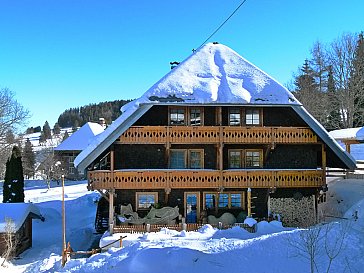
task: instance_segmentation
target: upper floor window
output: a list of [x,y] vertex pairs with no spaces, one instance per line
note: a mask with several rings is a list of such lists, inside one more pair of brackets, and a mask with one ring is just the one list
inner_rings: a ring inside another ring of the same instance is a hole
[[259,149],[239,150],[235,149],[233,150],[229,150],[228,153],[228,165],[230,169],[251,168],[259,168],[263,167],[263,150]]
[[262,167],[262,150],[246,150],[245,158],[245,162],[246,168],[249,168]]
[[193,126],[198,126],[202,125],[201,123],[202,119],[202,115],[201,110],[200,108],[190,108],[190,125]]
[[170,168],[173,169],[185,169],[187,166],[186,150],[171,150],[170,155]]
[[229,109],[229,125],[232,126],[237,126],[241,125],[241,113],[239,108],[233,108]]
[[259,109],[246,109],[245,114],[245,121],[246,125],[259,125],[260,123],[260,113]]
[[174,149],[170,151],[170,168],[173,169],[184,169],[188,168],[193,169],[202,169],[204,165],[204,153],[203,149],[193,149],[189,150],[181,149]]
[[198,126],[203,125],[203,108],[195,107],[171,107],[169,110],[169,124],[172,125],[183,125]]
[[183,108],[171,108],[170,111],[170,124],[173,125],[184,125],[185,123],[185,109]]

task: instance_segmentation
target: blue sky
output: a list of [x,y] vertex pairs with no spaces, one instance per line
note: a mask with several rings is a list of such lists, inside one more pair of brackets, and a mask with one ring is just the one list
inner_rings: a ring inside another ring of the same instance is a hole
[[[169,61],[181,61],[190,55],[230,14],[242,2],[238,0],[168,0],[98,0],[0,0],[0,87],[7,87],[16,93],[16,99],[33,114],[28,126],[42,126],[46,120],[53,126],[60,114],[66,109],[104,101],[137,98],[170,70]],[[314,42],[318,40],[324,43],[329,43],[346,32],[357,33],[364,30],[363,21],[364,0],[339,1],[335,0],[309,0],[301,1],[279,0],[248,0],[230,20],[210,41],[217,41],[228,46],[272,76],[284,85],[292,79],[292,75],[310,54],[310,50]]]

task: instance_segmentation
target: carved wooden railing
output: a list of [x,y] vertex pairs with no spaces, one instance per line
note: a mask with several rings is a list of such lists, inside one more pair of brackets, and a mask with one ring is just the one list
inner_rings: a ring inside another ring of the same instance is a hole
[[237,127],[225,126],[221,127],[207,126],[146,126],[144,127],[131,127],[123,133],[118,140],[123,143],[128,144],[161,144],[169,142],[170,143],[217,143],[221,141],[225,143],[312,143],[317,143],[317,137],[310,128],[284,127]]
[[161,170],[133,171],[129,170],[123,171],[114,171],[113,178],[111,171],[89,171],[89,185],[94,189],[108,189],[112,188],[119,189],[166,189],[170,188],[207,189],[224,187],[227,188],[249,188],[292,187],[319,187],[325,184],[322,170],[226,170],[222,171],[214,170]]

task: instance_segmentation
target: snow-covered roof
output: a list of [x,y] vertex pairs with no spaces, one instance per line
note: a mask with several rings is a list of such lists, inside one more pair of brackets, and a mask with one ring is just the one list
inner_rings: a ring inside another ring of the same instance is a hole
[[97,123],[87,122],[87,123],[69,137],[66,139],[55,148],[55,150],[60,151],[81,151],[85,149],[94,138],[97,135],[104,131],[104,127]]
[[[149,89],[139,98],[121,107],[122,115],[100,135],[94,138],[93,142],[88,146],[76,157],[74,164],[80,170],[85,169],[123,133],[136,121],[154,105],[158,104],[179,105],[191,104],[210,105],[269,105],[273,106],[284,105],[303,110],[298,110],[298,114],[306,120],[312,118],[304,109],[299,101],[283,86],[264,72],[246,60],[233,50],[221,44],[209,43],[199,49],[173,69]],[[333,149],[335,154],[340,157],[351,170],[355,165],[349,154],[345,155],[337,143],[329,137],[327,133],[316,120],[311,122],[319,133],[320,137],[332,142],[329,146]]]
[[338,140],[351,140],[364,141],[364,127],[359,127],[357,128],[350,128],[344,129],[334,130],[328,133],[335,139]]
[[199,49],[173,69],[156,83],[139,98],[134,103],[168,102],[171,103],[213,103],[256,104],[300,104],[294,96],[283,86],[264,72],[246,60],[237,53],[225,45],[209,43]]
[[39,210],[37,206],[31,203],[0,203],[0,233],[3,233],[7,231],[6,227],[7,225],[6,218],[10,218],[13,221],[14,225],[13,227],[15,232],[21,227],[29,214],[31,213],[33,214],[32,216],[36,218],[42,219],[42,217]]

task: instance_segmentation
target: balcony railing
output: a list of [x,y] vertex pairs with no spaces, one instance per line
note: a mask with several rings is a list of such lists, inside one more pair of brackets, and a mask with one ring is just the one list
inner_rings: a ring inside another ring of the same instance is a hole
[[144,171],[132,170],[120,170],[112,172],[108,171],[89,171],[89,183],[92,189],[162,189],[175,188],[194,189],[229,188],[259,188],[282,187],[319,187],[325,184],[324,178],[322,170],[226,170],[222,171],[214,170],[148,170]]
[[207,126],[146,126],[144,127],[130,127],[119,139],[119,141],[125,144],[161,144],[169,142],[170,143],[190,143],[194,144],[199,143],[218,143],[221,141],[224,143],[259,143],[263,144],[276,143],[317,143],[317,137],[310,128],[284,127],[239,127],[225,126],[221,127]]

